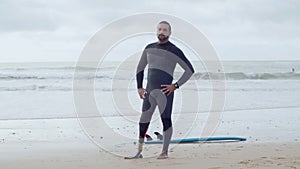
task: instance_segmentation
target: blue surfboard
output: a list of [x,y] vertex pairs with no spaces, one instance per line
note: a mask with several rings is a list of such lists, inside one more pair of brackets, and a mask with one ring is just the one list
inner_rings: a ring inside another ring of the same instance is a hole
[[[191,143],[198,142],[215,141],[246,141],[246,138],[238,137],[207,137],[205,138],[191,138],[177,139],[171,140],[170,143]],[[144,142],[146,144],[162,144],[163,142],[163,140],[153,140]]]

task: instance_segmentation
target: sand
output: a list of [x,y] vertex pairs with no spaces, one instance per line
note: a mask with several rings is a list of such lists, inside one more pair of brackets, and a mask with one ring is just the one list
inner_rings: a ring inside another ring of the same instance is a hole
[[[25,169],[23,168],[38,169],[42,168],[47,169],[94,169],[99,168],[146,169],[164,169],[168,168],[177,169],[187,168],[216,169],[242,169],[246,168],[265,169],[265,168],[272,169],[295,169],[300,168],[300,142],[264,143],[251,143],[247,142],[213,143],[180,144],[169,151],[169,158],[165,160],[157,160],[155,156],[148,158],[129,160],[124,160],[123,158],[104,151],[92,143],[83,145],[79,143],[75,144],[46,144],[17,145],[4,146],[4,144],[0,144],[1,151],[0,166],[1,169]],[[143,153],[147,154],[147,150]]]
[[[245,169],[249,168],[260,169],[300,169],[300,158],[299,119],[299,108],[292,108],[288,109],[282,109],[275,110],[271,109],[258,111],[254,110],[245,112],[241,111],[228,112],[224,113],[221,124],[215,134],[217,136],[239,136],[246,137],[248,141],[242,142],[210,143],[199,143],[172,145],[169,154],[170,159],[162,160],[156,159],[161,149],[161,145],[146,145],[143,154],[146,158],[134,160],[125,160],[121,157],[105,151],[91,142],[86,136],[80,127],[76,119],[55,119],[33,120],[2,120],[0,124],[0,169],[93,169],[102,168],[115,169],[119,168],[126,169],[166,169],[170,168],[175,169],[181,169],[185,168],[194,169]],[[120,147],[114,146],[110,149],[117,152],[116,154],[123,154],[134,155],[130,153],[135,152],[136,147],[131,143]],[[181,119],[181,123],[175,124],[175,129],[174,138],[178,137],[179,129],[181,129],[186,125],[185,119]],[[120,140],[111,141],[111,144],[116,144],[113,142],[125,143],[120,135]],[[105,135],[102,130],[105,139],[113,139],[110,133]],[[286,121],[286,110],[290,113]],[[134,130],[132,128],[128,134]]]

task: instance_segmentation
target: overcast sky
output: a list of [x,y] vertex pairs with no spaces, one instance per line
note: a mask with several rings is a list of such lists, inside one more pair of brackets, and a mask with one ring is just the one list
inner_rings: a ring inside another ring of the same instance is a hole
[[157,12],[177,16],[189,22],[194,25],[205,34],[215,47],[219,55],[222,60],[300,60],[300,1],[296,0],[209,0],[205,1],[197,0],[135,0],[137,1],[92,0],[0,0],[0,62],[67,61],[76,61],[78,58],[82,49],[86,43],[99,29],[113,20],[134,14],[148,12]]

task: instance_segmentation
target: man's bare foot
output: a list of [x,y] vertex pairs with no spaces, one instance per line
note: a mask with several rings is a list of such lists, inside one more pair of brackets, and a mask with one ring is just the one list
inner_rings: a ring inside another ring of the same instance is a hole
[[167,152],[163,152],[156,158],[159,159],[167,159],[168,157],[168,156]]

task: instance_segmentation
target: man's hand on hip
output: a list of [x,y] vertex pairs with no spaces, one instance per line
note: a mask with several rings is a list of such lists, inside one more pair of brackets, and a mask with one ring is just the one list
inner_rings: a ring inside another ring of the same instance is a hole
[[174,84],[167,85],[163,84],[165,85],[161,85],[161,87],[164,87],[160,90],[165,94],[167,94],[168,97],[172,92],[173,92],[177,89],[176,88]]

